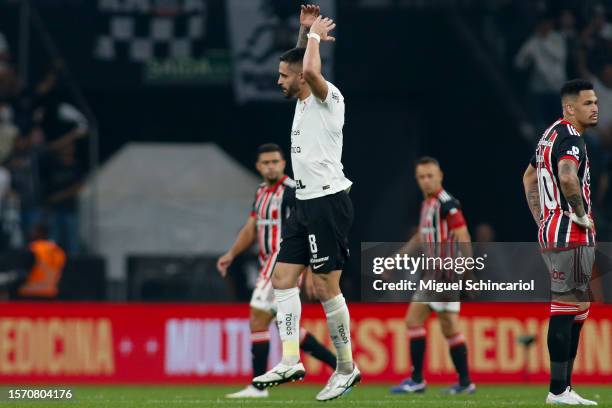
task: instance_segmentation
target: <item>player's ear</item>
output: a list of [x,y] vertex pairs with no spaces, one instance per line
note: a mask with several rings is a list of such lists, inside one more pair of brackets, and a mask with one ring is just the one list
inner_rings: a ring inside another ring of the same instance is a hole
[[573,115],[575,114],[575,109],[574,105],[570,102],[569,101],[565,103],[564,104],[564,110],[567,111],[568,114]]

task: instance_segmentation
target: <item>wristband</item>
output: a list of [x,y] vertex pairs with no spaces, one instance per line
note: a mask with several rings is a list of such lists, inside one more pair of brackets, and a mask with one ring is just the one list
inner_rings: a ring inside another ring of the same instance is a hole
[[308,33],[307,36],[309,39],[311,38],[315,39],[319,44],[321,40],[321,39],[320,35],[315,33]]
[[576,216],[577,220],[582,223],[585,224],[591,223],[590,222],[589,218],[587,214],[586,214],[581,217]]

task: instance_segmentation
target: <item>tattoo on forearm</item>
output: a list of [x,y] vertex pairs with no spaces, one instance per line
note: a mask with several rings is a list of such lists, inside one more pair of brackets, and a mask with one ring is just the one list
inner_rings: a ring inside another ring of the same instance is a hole
[[527,193],[528,205],[532,213],[532,215],[536,223],[539,224],[540,222],[541,212],[540,199],[539,195],[538,186],[534,185]]
[[561,183],[561,190],[568,203],[575,212],[577,216],[581,217],[585,215],[584,205],[581,193],[580,181],[578,179],[576,166],[566,161],[562,161],[559,165],[559,177],[571,177],[571,182]]
[[585,211],[583,205],[583,201],[581,196],[579,193],[575,193],[570,195],[566,196],[566,199],[570,205],[574,210],[577,216],[581,217],[585,215]]
[[300,28],[298,39],[296,46],[296,48],[305,48],[307,47],[308,39],[307,35],[309,31],[305,26],[301,25]]

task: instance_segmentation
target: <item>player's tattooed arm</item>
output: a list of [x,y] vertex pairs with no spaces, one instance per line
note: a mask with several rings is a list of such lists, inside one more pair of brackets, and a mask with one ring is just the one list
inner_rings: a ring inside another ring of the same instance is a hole
[[296,46],[296,48],[306,48],[308,41],[307,35],[311,27],[315,20],[320,14],[320,9],[318,5],[307,4],[309,5],[302,5],[300,15],[300,29]]
[[586,214],[582,197],[580,181],[577,174],[578,169],[575,162],[572,160],[566,159],[560,161],[558,164],[558,171],[561,190],[565,198],[577,216],[582,217]]
[[[315,97],[322,101],[327,100],[328,90],[327,82],[321,72],[321,65],[322,65],[319,40],[310,36],[305,52],[303,62],[303,76]],[[317,34],[321,42],[335,41],[335,37],[328,34],[337,26],[333,20],[326,17],[318,16],[311,27],[310,34]]]
[[296,46],[296,48],[306,48],[307,43],[308,39],[307,36],[309,29],[308,29],[304,26],[300,26],[300,29],[298,39]]
[[523,179],[524,188],[526,197],[527,203],[534,219],[534,220],[538,226],[540,225],[541,213],[540,199],[538,186],[537,173],[536,169],[530,164],[524,174]]

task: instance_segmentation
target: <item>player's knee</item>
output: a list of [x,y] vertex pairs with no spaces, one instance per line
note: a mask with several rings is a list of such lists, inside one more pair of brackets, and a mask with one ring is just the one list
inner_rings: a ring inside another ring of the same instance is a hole
[[338,283],[334,279],[330,279],[327,275],[318,275],[313,279],[313,283],[315,294],[320,301],[326,301],[331,299],[337,296],[341,293]]
[[295,284],[291,281],[290,277],[283,273],[274,273],[272,276],[272,284],[275,290],[276,289],[289,289],[295,286]]

